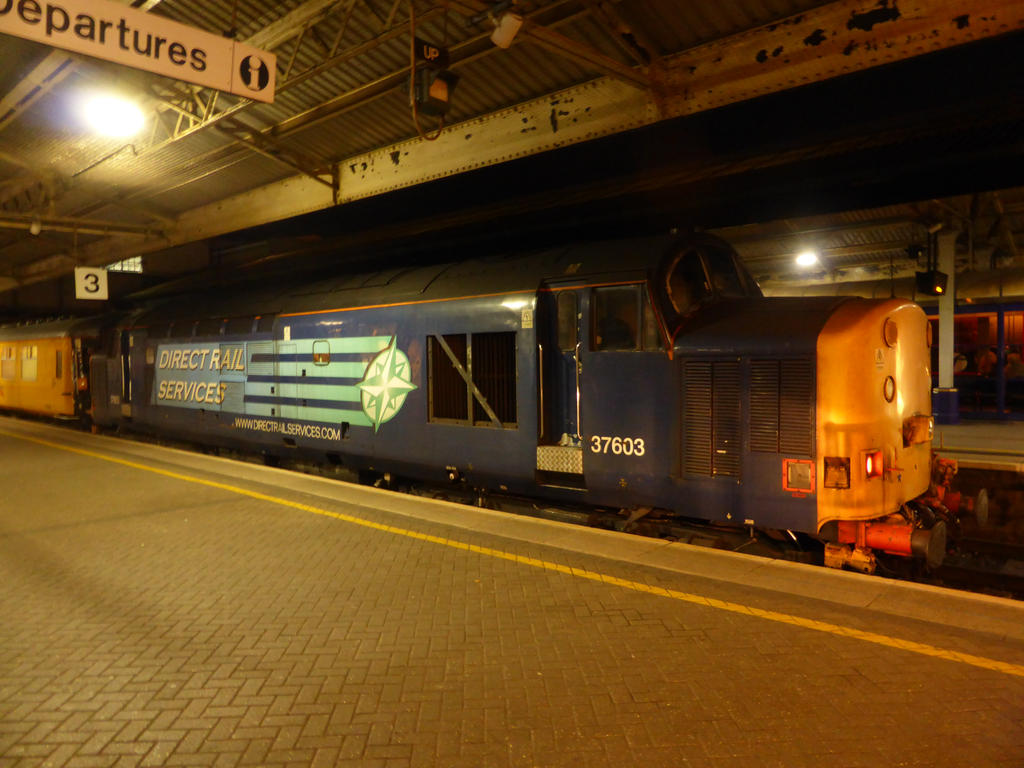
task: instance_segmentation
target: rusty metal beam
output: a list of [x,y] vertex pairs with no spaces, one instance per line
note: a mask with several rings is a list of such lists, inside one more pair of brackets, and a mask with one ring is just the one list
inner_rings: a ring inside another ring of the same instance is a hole
[[901,60],[1017,30],[1024,29],[1024,4],[1019,0],[977,0],[955,5],[946,0],[840,0],[750,31],[709,43],[668,58],[657,86],[659,105],[665,118],[694,113]]

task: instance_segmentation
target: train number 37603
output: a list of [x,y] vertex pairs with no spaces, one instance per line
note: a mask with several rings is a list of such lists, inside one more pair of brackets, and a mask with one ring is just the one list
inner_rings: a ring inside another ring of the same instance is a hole
[[601,436],[595,435],[590,438],[590,450],[597,454],[606,454],[610,453],[616,455],[635,456],[639,457],[644,456],[646,451],[644,438],[610,436]]

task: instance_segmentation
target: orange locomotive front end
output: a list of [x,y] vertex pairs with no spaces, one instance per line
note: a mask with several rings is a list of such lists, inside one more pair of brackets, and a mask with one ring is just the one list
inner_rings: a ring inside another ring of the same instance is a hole
[[921,307],[904,299],[882,301],[850,300],[837,309],[819,336],[817,350],[818,527],[826,543],[826,564],[836,567],[847,566],[870,573],[875,567],[875,551],[923,558],[933,567],[944,559],[946,543],[946,525],[932,514],[923,514],[932,476],[932,433],[929,325]]

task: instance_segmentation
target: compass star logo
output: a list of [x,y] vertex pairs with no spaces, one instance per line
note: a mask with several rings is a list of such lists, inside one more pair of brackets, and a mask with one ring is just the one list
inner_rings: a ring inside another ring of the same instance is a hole
[[361,404],[364,412],[373,424],[375,433],[379,430],[380,425],[390,420],[399,412],[409,392],[418,388],[411,380],[411,367],[407,355],[396,347],[396,337],[392,337],[390,345],[379,353],[367,366],[363,379],[356,385],[361,391]]

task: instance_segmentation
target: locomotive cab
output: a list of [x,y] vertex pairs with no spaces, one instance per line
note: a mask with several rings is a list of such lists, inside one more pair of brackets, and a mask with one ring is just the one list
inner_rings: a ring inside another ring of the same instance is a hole
[[694,238],[679,245],[665,260],[657,282],[664,293],[664,313],[673,338],[684,321],[704,307],[721,300],[740,300],[763,296],[760,289],[738,259],[734,251],[720,240],[709,238]]

